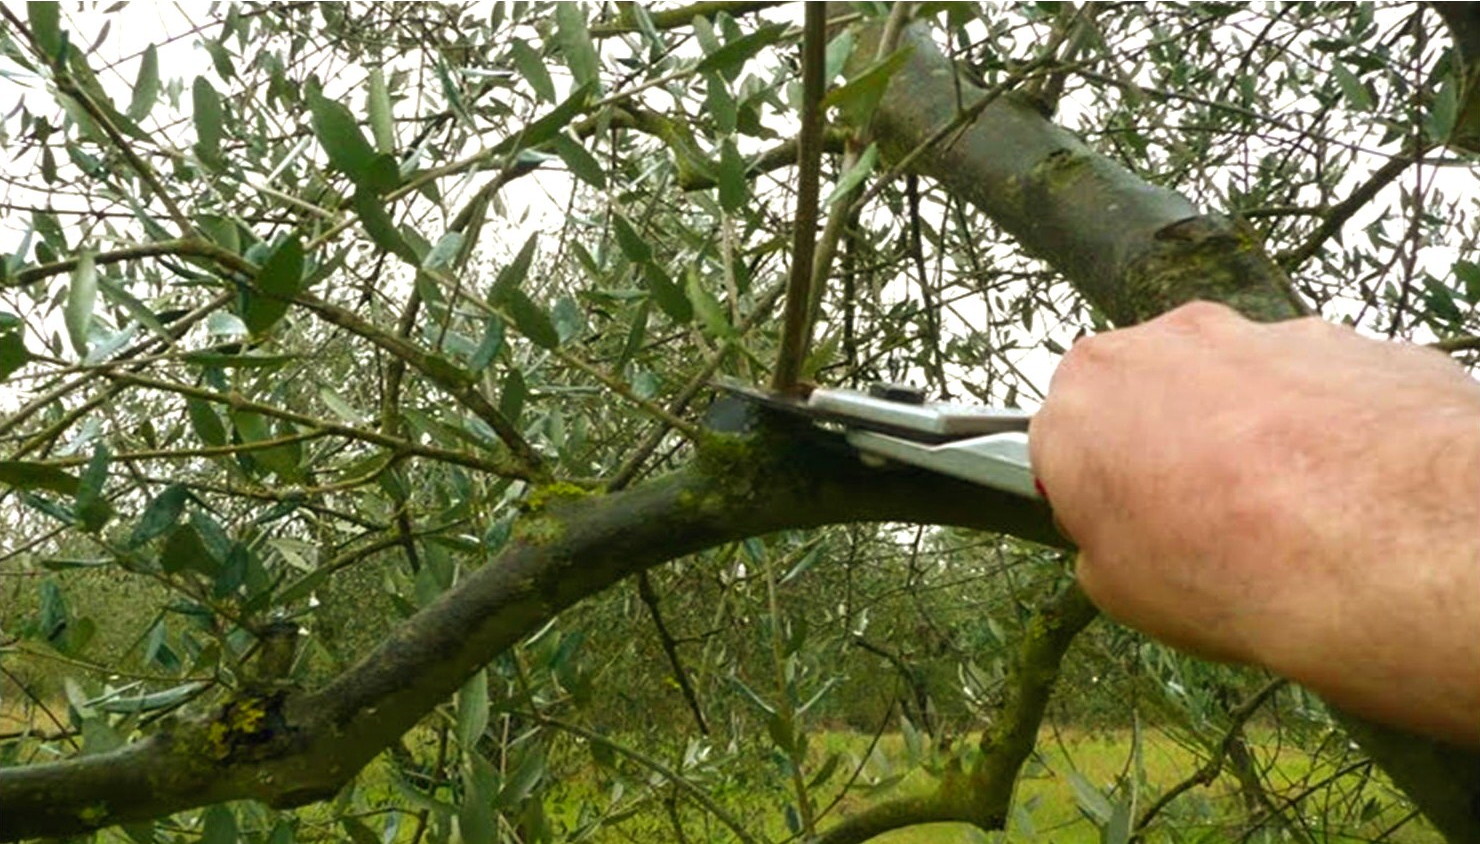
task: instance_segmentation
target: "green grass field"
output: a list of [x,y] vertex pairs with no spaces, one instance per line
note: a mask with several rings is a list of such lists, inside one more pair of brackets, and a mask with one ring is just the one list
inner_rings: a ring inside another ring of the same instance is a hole
[[[1410,817],[1398,794],[1364,767],[1349,770],[1282,743],[1272,730],[1252,729],[1250,736],[1253,761],[1263,788],[1264,805],[1277,807],[1288,824],[1249,824],[1250,810],[1236,778],[1226,771],[1207,786],[1194,786],[1166,807],[1144,838],[1156,842],[1381,841],[1427,844],[1444,840],[1420,820]],[[1094,792],[1108,805],[1127,800],[1130,818],[1139,818],[1160,795],[1196,771],[1203,759],[1164,734],[1147,730],[1137,744],[1130,730],[1094,732],[1046,730],[1040,737],[1039,753],[1024,770],[1007,830],[989,835],[965,824],[936,824],[900,830],[876,839],[887,844],[972,844],[979,842],[1054,842],[1058,844],[1099,843],[1103,833],[1082,807],[1095,804]],[[908,768],[905,741],[898,733],[884,736],[866,762],[860,783],[906,773],[894,786],[881,791],[859,786],[842,797],[817,826],[821,831],[876,802],[926,791],[933,786],[932,776],[920,767]],[[732,783],[713,788],[716,801],[765,840],[784,841],[790,836],[783,818],[786,785],[779,780],[749,791]],[[831,804],[856,762],[867,754],[870,736],[837,731],[812,735],[813,770],[833,751],[844,755],[844,764],[813,796],[819,807]],[[585,840],[600,842],[674,841],[670,818],[657,800],[649,800],[628,818],[601,829]],[[583,769],[559,786],[545,810],[556,823],[573,827],[581,803],[604,805],[609,793],[593,769]],[[681,801],[686,836],[690,843],[734,841],[727,830],[688,801]]]
[[[1252,767],[1261,786],[1262,805],[1252,805],[1228,769],[1206,786],[1193,786],[1163,809],[1144,840],[1173,842],[1372,841],[1429,844],[1443,839],[1420,819],[1412,818],[1396,792],[1368,768],[1342,758],[1318,758],[1286,742],[1271,728],[1249,730]],[[1019,783],[1007,830],[989,835],[964,824],[940,824],[903,829],[875,839],[886,844],[971,844],[988,841],[1093,844],[1104,840],[1090,810],[1127,802],[1130,818],[1139,818],[1164,792],[1195,773],[1205,758],[1160,731],[1097,731],[1045,728]],[[882,800],[929,791],[935,783],[926,766],[914,765],[903,735],[886,733],[870,752],[870,736],[847,731],[826,731],[811,735],[808,776],[836,753],[842,763],[812,795],[818,807],[832,807],[817,826],[822,830]],[[628,768],[626,796],[612,802],[612,778],[586,755],[560,766],[567,774],[544,793],[544,810],[555,828],[573,829],[582,810],[631,812],[620,821],[603,826],[583,840],[595,842],[674,841],[670,816],[656,795],[668,793],[657,776]],[[747,776],[703,782],[715,801],[764,840],[782,841],[790,837],[782,812],[790,797],[785,780],[765,765]],[[360,775],[354,809],[383,820],[409,804],[393,783],[388,762],[383,756]],[[733,836],[687,798],[678,803],[689,843],[732,841]],[[299,810],[300,832],[336,835],[335,812],[327,803]],[[437,741],[431,730],[416,730],[406,740],[416,753]],[[1277,808],[1287,824],[1250,825],[1249,817],[1267,813],[1267,807]],[[387,840],[412,841],[414,823],[402,822]],[[862,763],[856,787],[839,797],[843,784]],[[868,784],[892,780],[891,786],[879,789]],[[642,750],[641,737],[625,743]],[[13,721],[22,713],[6,711]]]

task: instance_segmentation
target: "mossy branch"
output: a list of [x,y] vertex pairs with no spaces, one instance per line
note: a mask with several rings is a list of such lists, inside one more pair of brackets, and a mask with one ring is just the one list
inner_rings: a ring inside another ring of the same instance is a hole
[[707,437],[691,467],[620,493],[551,497],[528,517],[535,526],[520,531],[501,554],[391,632],[374,651],[325,686],[272,702],[266,735],[252,734],[259,749],[247,752],[247,742],[208,742],[222,713],[182,721],[120,750],[45,764],[0,769],[0,801],[7,809],[0,840],[71,834],[224,801],[251,798],[284,808],[329,798],[364,765],[460,687],[472,673],[573,603],[664,561],[746,537],[783,530],[862,521],[930,522],[1001,531],[1063,546],[1043,505],[913,469],[868,469],[829,436],[766,426],[755,434]]
[[1003,829],[1021,768],[1030,756],[1064,656],[1075,637],[1097,616],[1097,611],[1077,586],[1071,584],[1045,603],[1031,617],[1015,655],[1013,673],[1006,686],[1013,692],[997,723],[983,734],[980,741],[981,754],[968,772],[957,764],[947,769],[933,793],[882,802],[839,823],[817,839],[816,844],[857,844],[893,830],[927,823],[956,822],[970,823],[985,831]]

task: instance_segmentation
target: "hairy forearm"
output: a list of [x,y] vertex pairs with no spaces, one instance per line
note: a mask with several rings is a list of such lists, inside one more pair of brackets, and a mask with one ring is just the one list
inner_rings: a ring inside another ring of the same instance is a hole
[[[1261,643],[1260,661],[1322,694],[1328,701],[1375,720],[1403,724],[1480,747],[1480,403],[1457,414],[1438,408],[1431,420],[1416,420],[1413,428],[1392,431],[1392,442],[1371,457],[1362,482],[1341,497],[1350,504],[1316,534],[1326,545],[1306,551],[1333,580],[1306,598],[1292,601],[1299,616],[1308,619],[1313,633],[1307,642],[1271,638]],[[1395,480],[1408,475],[1417,481],[1408,485]]]
[[1362,338],[1349,330],[1313,320],[1262,326],[1245,321],[1225,309],[1200,303],[1143,326],[1082,341],[1065,359],[1033,430],[1034,463],[1063,525],[1083,549],[1078,572],[1086,592],[1110,615],[1183,649],[1208,657],[1261,665],[1309,686],[1340,707],[1381,721],[1480,746],[1480,384],[1434,351]]

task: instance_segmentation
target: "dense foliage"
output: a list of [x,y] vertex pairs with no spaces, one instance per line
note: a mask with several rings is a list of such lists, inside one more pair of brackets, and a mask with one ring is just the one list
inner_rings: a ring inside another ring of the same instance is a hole
[[[247,759],[300,691],[324,688],[480,573],[569,536],[561,514],[689,465],[746,485],[758,445],[708,433],[702,419],[718,375],[764,384],[777,361],[800,186],[819,175],[798,166],[800,5],[215,3],[210,10],[32,3],[3,8],[0,252],[0,766],[18,767],[114,750],[196,718],[223,724],[216,761]],[[915,149],[950,148],[960,127],[916,127],[924,142],[877,115],[885,89],[917,53],[899,29],[917,21],[971,82],[1060,123],[1129,175],[1219,214],[1288,276],[1287,301],[1393,339],[1440,343],[1473,367],[1480,323],[1472,91],[1480,86],[1433,8],[1379,4],[929,4],[859,4],[827,33],[818,267],[803,377],[834,385],[907,380],[952,400],[1032,406],[1064,346],[1121,318],[1068,269],[1075,259],[1022,246],[1020,228],[913,168]],[[995,533],[865,521],[730,540],[622,581],[562,613],[564,592],[521,618],[532,629],[405,732],[331,800],[293,810],[226,802],[101,833],[102,840],[406,841],[775,840],[818,835],[876,800],[976,771],[1029,682],[1020,675],[1069,580],[1065,553]],[[1074,810],[1111,840],[1206,826],[1310,840],[1331,834],[1422,836],[1408,802],[1355,750],[1316,699],[1252,673],[1189,661],[1104,622],[1089,628],[1064,664],[1051,724],[1132,736],[1119,773],[1086,776],[1047,749],[1027,772],[1070,784]],[[1187,751],[1171,781],[1150,782],[1142,750],[1157,739]],[[1020,799],[1008,824],[1016,836],[1061,816],[1047,801]]]

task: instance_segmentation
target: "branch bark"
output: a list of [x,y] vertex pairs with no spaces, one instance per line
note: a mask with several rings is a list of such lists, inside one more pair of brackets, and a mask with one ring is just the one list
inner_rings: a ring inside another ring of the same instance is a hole
[[238,697],[206,716],[183,720],[120,750],[47,764],[0,769],[1,841],[71,834],[229,800],[252,798],[283,808],[329,798],[364,765],[458,689],[473,672],[567,607],[625,577],[670,559],[744,537],[835,523],[885,520],[940,523],[1011,533],[1063,547],[1044,506],[914,470],[865,468],[833,436],[766,423],[749,436],[711,435],[687,469],[621,493],[557,500],[523,517],[507,550],[397,628],[375,650],[323,688],[303,693]]

